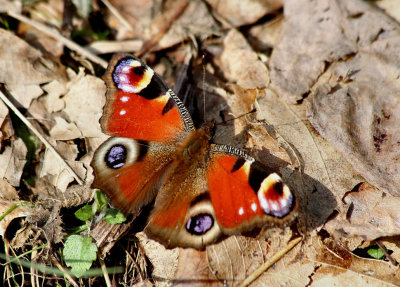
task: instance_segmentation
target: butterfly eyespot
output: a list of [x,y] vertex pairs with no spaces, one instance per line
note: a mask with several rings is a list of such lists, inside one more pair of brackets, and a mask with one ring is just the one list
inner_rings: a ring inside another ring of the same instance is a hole
[[129,57],[125,57],[119,61],[116,65],[112,74],[112,78],[114,83],[117,88],[125,92],[130,93],[139,93],[148,86],[152,79],[154,72],[150,69],[149,69],[136,59]]
[[127,151],[125,146],[118,144],[111,147],[106,154],[104,159],[108,167],[112,168],[113,169],[118,169],[122,167],[125,163],[127,158]]
[[209,214],[202,214],[204,213],[196,215],[190,218],[189,219],[186,224],[186,230],[190,233],[194,235],[202,235],[206,233],[210,230],[211,230],[214,224],[214,220],[212,216]]
[[148,147],[148,143],[144,141],[138,141],[133,139],[117,137],[110,137],[107,141],[102,144],[95,153],[93,163],[96,172],[102,168],[107,168],[113,170],[117,170],[123,168],[124,166],[133,164],[136,162],[141,160],[147,153]]
[[260,205],[266,214],[271,215],[275,217],[281,218],[285,216],[290,213],[294,204],[294,197],[292,193],[287,185],[283,183],[281,178],[277,173],[272,173],[267,177],[263,180],[257,193]]

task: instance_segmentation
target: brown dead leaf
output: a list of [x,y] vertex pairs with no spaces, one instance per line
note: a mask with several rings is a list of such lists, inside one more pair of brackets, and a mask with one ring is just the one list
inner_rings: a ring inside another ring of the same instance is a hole
[[328,222],[325,227],[331,234],[341,237],[346,237],[359,236],[365,240],[373,240],[380,237],[391,236],[400,234],[400,224],[399,220],[400,208],[400,198],[394,197],[373,187],[367,183],[363,183],[358,189],[346,195],[344,199],[346,206],[347,212]]
[[211,6],[214,11],[220,15],[234,27],[237,27],[254,23],[262,17],[279,9],[282,7],[283,1],[281,0],[233,0],[207,0],[208,4]]
[[144,232],[140,232],[136,234],[136,235],[139,240],[141,245],[150,261],[153,265],[154,269],[152,275],[153,279],[157,282],[156,286],[170,286],[170,283],[174,281],[173,273],[175,274],[178,262],[179,248],[171,249],[167,249],[162,245],[155,241],[150,239],[146,236]]
[[260,61],[257,56],[241,33],[236,30],[230,30],[224,40],[224,50],[221,56],[222,69],[225,75],[229,80],[234,82],[242,88],[246,90],[253,89],[264,89],[269,83],[269,75],[265,64]]
[[143,34],[146,28],[146,27],[150,26],[155,16],[161,9],[162,1],[154,0],[155,1],[131,0],[110,0],[110,2],[113,6],[131,26],[131,28],[122,25],[118,18],[113,15],[108,11],[109,15],[107,20],[110,27],[117,31],[116,39],[119,40],[130,38],[143,38]]
[[81,133],[74,123],[68,123],[66,120],[59,116],[55,116],[54,119],[55,119],[55,123],[51,130],[50,131],[50,135],[52,139],[57,140],[69,140],[79,138],[81,137]]
[[[59,68],[57,64],[46,58],[43,55],[40,51],[30,46],[14,34],[3,29],[0,29],[0,53],[2,56],[2,61],[0,61],[0,82],[6,84],[10,92],[18,103],[23,107],[28,108],[32,100],[43,93],[39,85],[48,82],[56,78],[61,78],[58,72]],[[13,46],[13,49],[8,48]]]
[[333,1],[325,0],[320,1],[296,0],[290,0],[285,2],[284,11],[285,20],[278,45],[273,50],[270,61],[270,69],[271,83],[281,97],[286,101],[291,103],[295,103],[303,98],[309,91],[325,68],[327,63],[337,61],[357,51],[356,46],[352,39],[347,38],[342,26],[343,15],[345,12],[338,7],[337,3],[344,2],[361,2],[356,0]]
[[[400,183],[400,175],[399,146],[400,138],[399,128],[400,102],[397,95],[399,82],[397,76],[400,71],[396,62],[400,60],[395,58],[388,59],[386,55],[374,53],[359,52],[355,57],[348,61],[335,64],[327,72],[327,77],[321,78],[317,85],[316,91],[310,99],[308,112],[308,118],[315,128],[341,152],[346,156],[356,170],[370,183],[389,192],[393,195],[399,195]],[[390,48],[399,46],[388,45],[384,54],[390,53]],[[383,43],[377,43],[380,47]],[[395,54],[399,52],[391,51]]]
[[400,281],[400,272],[398,268],[390,263],[380,260],[360,258],[343,248],[331,239],[326,239],[324,243],[320,242],[319,237],[313,237],[311,247],[306,254],[307,257],[303,261],[311,260],[315,265],[315,271],[310,277],[315,286],[345,286],[350,282],[355,286],[397,286]]
[[[40,169],[39,173],[39,177],[46,177],[49,182],[61,191],[65,191],[70,183],[75,180],[71,174],[55,155],[53,151],[49,150],[46,150]],[[65,160],[81,178],[85,178],[87,171],[82,162],[76,161],[75,160],[77,156],[78,152],[77,148],[75,144],[69,144],[64,142],[58,141],[57,142],[53,141],[53,144],[58,152],[62,155]]]
[[54,80],[47,84],[42,86],[43,90],[47,93],[46,96],[41,99],[41,100],[45,107],[47,111],[47,112],[51,113],[60,111],[65,107],[65,103],[60,97],[66,93],[67,91],[66,86],[58,81]]
[[[157,49],[165,49],[180,43],[190,38],[197,37],[201,37],[202,40],[212,35],[220,35],[221,33],[219,25],[210,14],[204,2],[197,0],[191,0],[188,4],[181,16],[173,22],[167,32],[160,40],[157,44]],[[170,9],[173,11],[176,10],[176,1],[171,1]],[[148,38],[152,34],[154,37],[154,31],[150,31],[146,33]],[[160,22],[160,25],[165,25],[165,20]],[[159,30],[161,27],[150,27],[153,29],[155,28]],[[193,15],[197,15],[194,18]]]
[[16,190],[6,179],[2,178],[1,180],[0,178],[0,199],[8,201],[13,201],[18,200],[18,193]]
[[276,46],[279,41],[279,39],[284,22],[284,17],[278,16],[271,21],[254,26],[249,29],[249,36],[250,34],[249,40],[256,49],[262,51],[267,51],[272,48]]
[[[29,216],[34,213],[34,211],[32,207],[19,205],[13,211],[5,216],[0,222],[0,236],[3,237],[10,223],[16,218],[26,217]],[[1,216],[6,212],[10,210],[18,201],[8,201],[0,199],[0,216]]]
[[11,185],[15,186],[19,186],[21,176],[23,172],[23,168],[26,162],[26,157],[27,149],[22,139],[19,138],[13,141],[11,146],[6,146],[4,150],[0,155],[0,178],[6,179]]
[[[276,253],[286,245],[290,238],[291,234],[289,230],[283,231],[279,229],[269,230],[269,238],[265,240],[257,240],[252,238],[232,236],[216,245],[208,246],[206,250],[210,268],[218,279],[224,282],[229,286],[236,286],[240,283]],[[303,287],[310,282],[308,277],[312,272],[312,266],[307,266],[304,270],[296,258],[301,248],[297,247],[287,254],[279,261],[275,267],[270,269],[261,275],[251,286],[282,286],[283,281],[289,286],[298,284]]]
[[105,94],[106,88],[104,83],[101,79],[88,75],[84,75],[82,70],[79,75],[72,81],[68,85],[69,89],[67,93],[63,98],[65,102],[65,107],[64,111],[68,116],[71,122],[75,123],[81,134],[81,137],[101,137],[102,133],[100,127],[99,120],[102,114],[102,110],[105,103]]
[[178,264],[175,272],[174,279],[174,286],[188,286],[186,285],[195,286],[220,286],[221,284],[216,278],[214,274],[211,271],[208,265],[207,254],[205,251],[199,251],[194,249],[188,248],[187,249],[179,248]]

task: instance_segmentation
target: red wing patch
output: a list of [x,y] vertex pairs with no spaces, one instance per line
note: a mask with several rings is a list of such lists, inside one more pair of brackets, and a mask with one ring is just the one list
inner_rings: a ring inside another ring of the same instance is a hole
[[216,219],[223,230],[227,233],[233,234],[248,231],[255,227],[260,227],[269,221],[278,223],[286,220],[295,208],[295,199],[288,186],[282,182],[280,176],[275,173],[269,173],[260,168],[261,165],[253,160],[243,158],[229,154],[216,152],[212,155],[212,159],[207,172],[207,181],[211,199],[215,212]]
[[101,121],[104,132],[112,136],[127,137],[141,140],[156,141],[161,142],[175,137],[185,129],[185,125],[180,110],[173,98],[173,93],[158,76],[152,70],[137,59],[131,56],[116,56],[113,59],[105,75],[105,79],[108,87],[107,96],[107,104],[104,109],[104,113]]

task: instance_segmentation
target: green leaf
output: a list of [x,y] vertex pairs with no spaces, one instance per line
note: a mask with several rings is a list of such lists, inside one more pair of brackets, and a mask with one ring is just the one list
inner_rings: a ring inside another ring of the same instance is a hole
[[110,208],[106,210],[106,214],[104,219],[107,223],[112,224],[119,224],[125,222],[126,220],[125,216],[117,209]]
[[97,254],[97,247],[92,241],[90,237],[78,235],[69,236],[64,245],[63,253],[65,262],[67,266],[72,267],[71,271],[76,277],[80,277],[84,275],[87,270],[91,267],[93,261],[96,260]]
[[377,246],[371,246],[367,251],[368,254],[372,257],[376,259],[382,259],[385,255],[381,249]]
[[90,205],[84,205],[84,206],[75,212],[75,217],[82,221],[85,221],[91,219],[93,216],[92,210],[92,206]]
[[106,196],[99,190],[96,190],[95,197],[95,201],[97,205],[97,210],[101,210],[100,211],[108,204],[108,200]]

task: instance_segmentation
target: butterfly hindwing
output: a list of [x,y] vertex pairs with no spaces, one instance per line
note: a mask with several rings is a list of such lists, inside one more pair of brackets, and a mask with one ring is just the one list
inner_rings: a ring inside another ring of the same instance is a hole
[[207,184],[205,180],[205,161],[199,161],[192,165],[182,167],[182,163],[176,162],[172,167],[159,191],[148,224],[144,231],[152,238],[157,240],[170,248],[179,246],[182,247],[191,247],[199,249],[203,248],[207,245],[216,241],[221,236],[221,231],[218,224],[215,219],[214,210],[211,203],[207,189]]
[[207,171],[207,180],[211,201],[215,211],[215,216],[224,234],[237,234],[250,231],[254,228],[261,227],[267,223],[278,224],[283,224],[292,220],[296,214],[297,208],[297,203],[294,195],[287,184],[284,183],[278,173],[268,169],[255,160],[236,148],[224,145],[211,145],[212,152]]
[[127,138],[111,137],[98,148],[94,155],[92,163],[94,170],[95,179],[93,183],[93,186],[102,190],[107,194],[115,206],[120,209],[126,214],[136,211],[153,200],[157,193],[157,185],[162,175],[170,163],[175,150],[173,146],[164,145],[157,142],[149,142],[136,140]]

